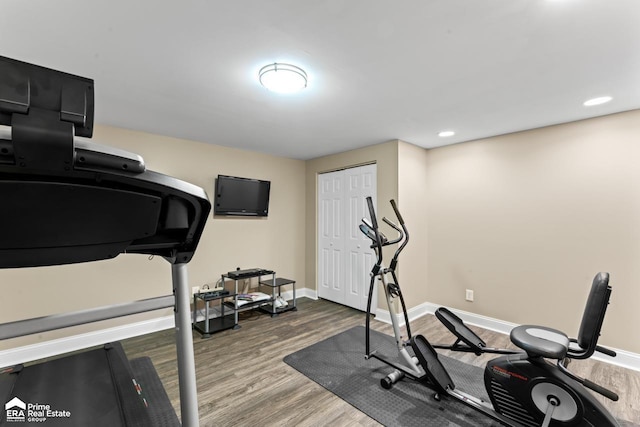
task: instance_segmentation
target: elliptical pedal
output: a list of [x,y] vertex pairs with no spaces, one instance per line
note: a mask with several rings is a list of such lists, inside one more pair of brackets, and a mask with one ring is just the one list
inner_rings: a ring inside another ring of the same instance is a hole
[[439,307],[435,312],[435,315],[458,339],[451,348],[460,347],[460,341],[462,341],[471,351],[477,355],[483,354],[483,349],[486,348],[486,343],[481,338],[465,325],[461,319],[449,310],[443,307]]
[[436,351],[426,339],[421,335],[415,335],[410,339],[412,348],[421,366],[427,374],[425,376],[437,390],[437,392],[446,393],[448,389],[451,390],[456,389],[453,381],[439,359]]

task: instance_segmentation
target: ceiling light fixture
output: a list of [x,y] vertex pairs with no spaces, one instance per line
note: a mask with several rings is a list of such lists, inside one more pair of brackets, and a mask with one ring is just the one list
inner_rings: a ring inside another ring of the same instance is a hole
[[264,87],[271,91],[285,94],[298,92],[307,87],[307,75],[304,70],[294,65],[281,63],[275,63],[262,67],[259,72],[259,81]]
[[442,131],[438,133],[439,138],[440,137],[449,137],[455,135],[455,132],[453,131]]
[[602,96],[604,97],[599,97],[591,99],[588,100],[583,103],[583,105],[588,107],[590,106],[594,106],[603,104],[608,102],[612,100],[612,96]]

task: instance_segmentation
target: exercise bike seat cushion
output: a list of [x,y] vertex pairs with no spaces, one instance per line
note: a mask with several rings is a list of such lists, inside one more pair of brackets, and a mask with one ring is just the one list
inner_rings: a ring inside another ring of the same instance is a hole
[[527,354],[532,357],[541,357],[555,359],[561,359],[566,356],[569,346],[569,338],[562,332],[554,329],[533,325],[524,325],[513,328],[510,334],[510,338],[513,344],[526,351]]

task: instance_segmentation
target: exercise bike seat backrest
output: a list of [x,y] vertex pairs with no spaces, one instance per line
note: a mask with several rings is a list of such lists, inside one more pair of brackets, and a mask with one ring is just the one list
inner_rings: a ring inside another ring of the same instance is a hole
[[609,274],[600,272],[595,276],[578,333],[577,339],[571,341],[570,347],[568,353],[569,357],[576,359],[585,359],[590,357],[596,349],[601,329],[603,323],[611,292],[611,288],[609,285]]
[[601,272],[595,276],[583,315],[577,339],[571,339],[563,332],[550,328],[534,325],[524,325],[514,328],[510,335],[511,340],[515,345],[524,350],[532,357],[542,357],[560,360],[566,357],[574,359],[585,359],[590,357],[596,349],[611,291],[609,284],[609,274]]

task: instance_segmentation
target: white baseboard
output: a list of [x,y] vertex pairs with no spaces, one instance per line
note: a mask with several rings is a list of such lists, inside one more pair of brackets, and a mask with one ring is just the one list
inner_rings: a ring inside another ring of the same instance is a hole
[[[296,300],[300,298],[309,298],[314,300],[318,299],[316,291],[311,289],[305,288],[296,289]],[[289,291],[282,292],[282,296],[288,301],[291,301],[293,298],[293,293],[290,289]]]
[[[174,327],[174,316],[169,316],[162,317],[97,331],[0,351],[0,367],[8,366],[54,356],[103,344],[172,328]],[[516,324],[460,310],[450,309],[466,323],[504,334],[508,334]],[[640,354],[612,348],[618,355],[614,358],[597,353],[593,358],[602,361],[640,372]],[[424,303],[409,310],[408,313],[410,321],[428,314],[433,314],[439,306],[431,303]],[[314,300],[318,299],[316,290],[303,288],[296,290],[296,298],[309,298]],[[387,323],[391,323],[390,313],[386,310],[377,309],[375,319]],[[281,295],[290,302],[293,297],[292,291],[287,291]],[[404,324],[404,317],[399,314],[398,319],[400,324]]]
[[[486,329],[504,334],[508,334],[517,324],[457,309],[449,309],[466,323]],[[629,351],[612,348],[618,355],[614,358],[600,353],[596,353],[591,357],[594,359],[640,372],[640,354],[629,352]],[[434,314],[439,305],[427,302],[408,310],[408,315],[410,321],[421,317],[428,314]],[[391,323],[391,317],[388,310],[377,309],[375,318],[385,323]],[[404,326],[404,315],[397,315],[399,324]]]
[[0,367],[9,366],[54,356],[107,343],[163,330],[175,327],[174,316],[165,316],[157,318],[125,325],[48,341],[6,350],[0,351]]
[[[62,338],[0,351],[0,368],[41,359],[58,355],[129,338],[168,329],[175,328],[174,316],[165,316],[130,324]],[[304,297],[317,299],[317,294],[315,290],[304,288],[296,290],[296,299]],[[281,295],[290,302],[293,298],[293,291],[286,291]]]
[[[301,289],[297,289],[296,292],[296,298],[306,297],[315,300],[319,299],[318,298],[317,291],[312,289],[307,288],[303,288]],[[286,297],[288,300],[292,298],[292,293],[293,292],[289,291],[284,293],[287,295]]]

